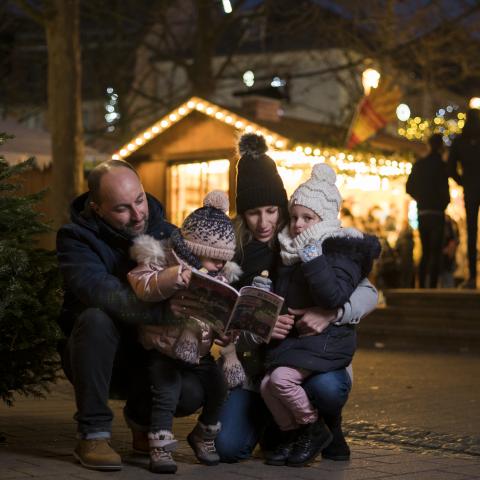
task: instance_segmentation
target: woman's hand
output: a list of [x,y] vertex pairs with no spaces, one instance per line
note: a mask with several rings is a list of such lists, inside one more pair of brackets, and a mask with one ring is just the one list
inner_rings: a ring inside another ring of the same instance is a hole
[[187,317],[192,316],[194,317],[199,315],[201,311],[201,308],[198,302],[198,298],[194,295],[189,292],[184,290],[180,290],[173,295],[170,299],[170,306],[171,310],[176,317]]
[[293,326],[294,322],[294,315],[288,314],[278,315],[277,321],[273,329],[271,338],[274,339],[281,340],[286,338]]
[[300,336],[307,336],[320,334],[322,332],[332,323],[337,319],[337,310],[326,310],[319,307],[312,307],[307,309],[293,309],[289,308],[288,311],[293,315],[302,317],[296,321],[295,326]]

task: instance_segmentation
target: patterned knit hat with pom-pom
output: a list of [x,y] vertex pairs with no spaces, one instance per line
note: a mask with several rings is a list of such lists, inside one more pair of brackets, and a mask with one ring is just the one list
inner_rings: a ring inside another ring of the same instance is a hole
[[304,206],[312,210],[319,216],[322,221],[336,220],[338,217],[342,200],[340,193],[335,184],[336,179],[336,175],[333,169],[328,165],[321,163],[313,166],[310,179],[299,186],[292,195],[289,202],[289,206],[298,205]]
[[242,214],[247,210],[259,207],[273,205],[281,207],[286,213],[287,201],[287,195],[281,178],[274,162],[266,153],[268,150],[264,137],[260,135],[252,134],[245,134],[240,139],[238,147],[240,158],[237,165],[237,186],[236,205],[237,213]]
[[199,268],[199,257],[207,257],[220,260],[229,261],[234,257],[236,243],[233,224],[226,213],[229,208],[229,202],[226,193],[216,190],[207,194],[203,202],[203,207],[196,209],[185,219],[181,228],[173,232],[171,238],[174,250],[184,260],[195,268]]

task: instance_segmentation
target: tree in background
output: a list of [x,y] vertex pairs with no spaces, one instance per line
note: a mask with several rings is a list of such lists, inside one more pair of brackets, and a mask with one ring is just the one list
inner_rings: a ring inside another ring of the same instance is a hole
[[[15,392],[27,395],[40,396],[48,390],[48,384],[55,380],[59,365],[56,347],[61,334],[56,323],[60,305],[60,283],[57,263],[54,253],[36,247],[35,237],[50,230],[34,207],[42,196],[42,192],[25,196],[20,195],[21,184],[15,183],[17,176],[32,166],[33,158],[17,166],[9,166],[5,159],[0,156],[0,398],[8,405],[12,405]],[[6,136],[0,132],[0,146],[4,143]]]
[[[42,110],[44,102],[20,81],[28,79],[38,87],[44,72],[39,67],[43,42],[42,35],[30,35],[34,28],[9,9],[1,5],[29,5],[43,25],[48,18],[51,34],[78,53],[74,43],[78,14],[81,24],[83,94],[87,136],[101,150],[111,152],[160,115],[191,95],[212,96],[220,89],[224,91],[245,88],[241,79],[247,67],[255,72],[256,85],[270,85],[273,75],[287,80],[292,96],[299,107],[335,125],[347,127],[363,91],[359,76],[370,61],[386,77],[396,78],[407,98],[415,97],[415,111],[421,116],[429,116],[452,95],[452,101],[475,95],[480,75],[479,37],[480,33],[480,3],[476,0],[456,0],[451,2],[400,0],[372,0],[368,2],[317,0],[231,0],[232,11],[226,14],[219,0],[13,0],[0,0],[0,54],[0,74],[5,63],[5,74],[0,76],[0,97],[5,85],[9,86],[0,101],[0,108],[4,112],[26,99]],[[343,99],[337,113],[309,101],[309,93],[314,86],[331,82],[341,85]],[[58,175],[72,185],[71,176],[80,177],[74,155],[67,152],[63,160],[66,170]],[[21,57],[25,71],[14,77],[8,70],[13,52],[24,54],[27,49],[30,56]],[[317,64],[305,67],[298,52],[302,52],[307,59],[313,51],[326,54]],[[292,52],[280,66],[272,60],[275,52]],[[115,116],[105,108],[113,108],[105,98],[108,88],[115,97]],[[74,64],[78,56],[71,54],[64,60],[63,73]],[[71,103],[72,108],[63,110],[64,115],[78,115],[77,103]],[[48,58],[55,56],[56,44],[48,39]],[[79,87],[65,78],[52,84]],[[79,137],[60,136],[73,144]],[[258,64],[251,60],[244,59],[256,55]],[[105,115],[115,120],[107,125]],[[56,98],[53,90],[48,100]],[[58,202],[65,209],[68,202]],[[300,82],[303,95],[298,95]],[[12,25],[14,16],[19,24]]]
[[48,59],[47,96],[48,100],[48,124],[52,142],[52,159],[53,171],[52,200],[56,212],[54,216],[55,226],[57,227],[69,221],[69,206],[71,201],[83,191],[83,172],[84,150],[82,112],[80,43],[79,36],[79,0],[45,0],[31,3],[27,0],[19,0],[15,2],[34,20],[45,28]]

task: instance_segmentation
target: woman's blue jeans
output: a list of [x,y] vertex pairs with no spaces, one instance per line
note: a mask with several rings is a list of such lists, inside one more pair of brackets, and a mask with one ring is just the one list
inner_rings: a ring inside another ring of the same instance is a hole
[[[266,430],[274,424],[272,417],[259,393],[239,388],[231,390],[227,399],[223,406],[220,416],[222,428],[216,439],[216,448],[222,461],[230,463],[249,458],[257,444],[261,439]],[[351,388],[351,381],[350,377],[345,369],[314,375],[306,380],[303,386],[312,402],[316,407],[320,416],[338,416],[346,402]]]

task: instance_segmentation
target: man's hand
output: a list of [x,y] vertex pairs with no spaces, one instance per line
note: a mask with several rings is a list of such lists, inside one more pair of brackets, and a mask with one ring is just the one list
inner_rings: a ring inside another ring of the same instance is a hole
[[336,321],[337,315],[337,310],[326,310],[319,307],[312,307],[307,309],[288,309],[289,313],[295,316],[302,316],[297,321],[295,325],[297,330],[298,330],[299,336],[307,336],[320,334],[323,331],[332,323]]
[[274,339],[281,340],[286,338],[293,326],[294,322],[294,315],[286,314],[278,316],[277,321],[273,329],[271,338]]

